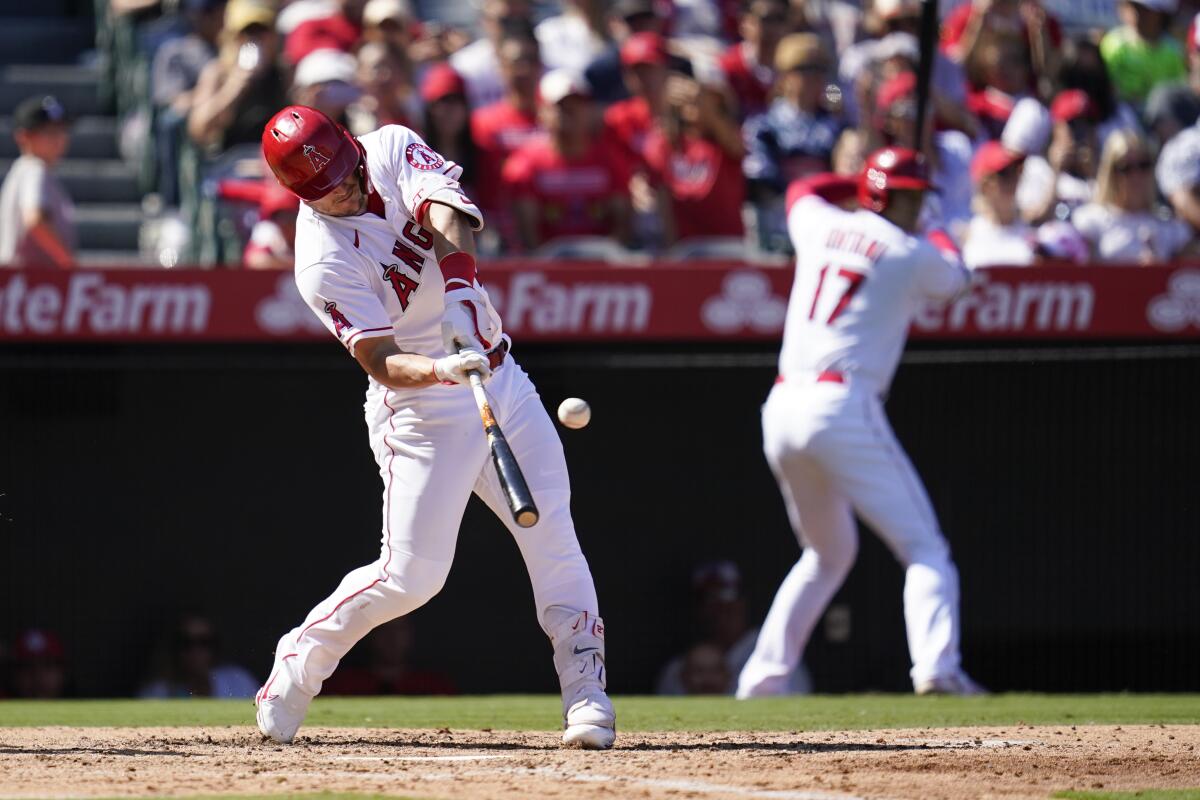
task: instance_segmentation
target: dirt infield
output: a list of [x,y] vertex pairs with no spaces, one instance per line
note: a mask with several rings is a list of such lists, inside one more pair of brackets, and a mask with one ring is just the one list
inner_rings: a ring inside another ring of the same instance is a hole
[[1046,797],[1058,789],[1132,789],[1200,786],[1200,726],[1009,727],[999,728],[770,733],[622,733],[613,752],[593,753],[561,749],[554,734],[481,731],[307,729],[290,748],[266,743],[251,728],[0,728],[0,797],[89,797],[218,794],[285,794],[322,791],[372,792],[427,798],[523,800],[536,797],[669,798],[772,798],[782,800],[829,798],[923,798]]

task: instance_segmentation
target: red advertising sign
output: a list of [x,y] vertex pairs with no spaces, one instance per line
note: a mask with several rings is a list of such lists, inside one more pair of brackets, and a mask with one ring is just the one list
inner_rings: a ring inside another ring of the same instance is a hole
[[[555,264],[508,261],[484,265],[481,274],[510,334],[520,341],[700,341],[777,339],[783,328],[792,270],[736,264],[667,264],[644,268],[619,268],[595,264]],[[0,271],[0,341],[294,341],[326,338],[328,334],[298,295],[290,273],[178,270]],[[1200,267],[1027,268],[980,270],[969,292],[945,307],[926,309],[914,323],[913,336],[925,339],[1200,339]]]

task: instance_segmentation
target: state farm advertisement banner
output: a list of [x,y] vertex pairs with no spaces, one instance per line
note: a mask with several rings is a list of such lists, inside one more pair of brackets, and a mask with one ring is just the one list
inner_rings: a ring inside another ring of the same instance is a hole
[[[733,264],[667,264],[644,268],[621,268],[591,264],[556,265],[512,261],[485,264],[480,271],[507,330],[518,341],[697,341],[777,339],[783,329],[792,270]],[[228,271],[111,269],[66,272],[0,270],[0,341],[298,341],[331,338],[297,294],[290,274]],[[1011,269],[978,271],[970,291],[946,307],[926,309],[915,322],[913,336],[925,339],[1045,339],[1200,338],[1200,267],[1179,266]]]

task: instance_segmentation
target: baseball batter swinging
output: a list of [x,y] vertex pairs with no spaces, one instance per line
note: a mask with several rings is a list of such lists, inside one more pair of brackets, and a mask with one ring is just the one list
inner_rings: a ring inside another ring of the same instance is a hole
[[[788,231],[798,253],[776,382],[763,409],[764,450],[783,494],[792,525],[805,550],[778,590],[752,655],[740,673],[737,696],[745,698],[783,693],[815,625],[855,561],[857,541],[854,513],[870,524],[905,567],[904,607],[914,687],[918,693],[976,693],[982,691],[960,668],[958,576],[924,487],[890,428],[881,405],[902,352],[911,319],[925,301],[947,301],[966,287],[967,273],[947,236],[936,233],[921,239],[914,234],[928,180],[921,156],[903,148],[886,148],[871,155],[858,182],[825,174],[794,183],[788,193]],[[860,208],[850,212],[838,206],[857,193]]]
[[[569,480],[562,446],[531,382],[508,352],[510,341],[476,274],[474,232],[484,226],[481,214],[457,183],[462,169],[432,150],[412,130],[392,124],[357,139],[318,110],[292,105],[277,113],[263,129],[263,152],[278,181],[303,200],[296,231],[296,282],[307,304],[369,374],[364,414],[384,487],[382,552],[375,562],[348,573],[338,588],[279,640],[270,677],[256,695],[257,723],[263,734],[282,744],[293,740],[310,703],[350,648],[374,627],[422,606],[441,589],[449,572],[464,508],[473,490],[510,528],[530,574],[539,622],[550,639],[563,697],[564,744],[596,749],[610,748],[615,738],[615,714],[606,693],[604,632],[591,573],[576,538],[569,507]],[[510,519],[468,382],[471,371],[485,377],[493,410],[528,480],[542,517],[533,527],[521,529]]]

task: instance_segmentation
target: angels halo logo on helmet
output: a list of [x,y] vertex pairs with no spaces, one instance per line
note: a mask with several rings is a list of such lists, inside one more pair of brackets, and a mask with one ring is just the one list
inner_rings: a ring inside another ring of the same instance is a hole
[[365,171],[365,149],[346,129],[318,110],[305,106],[293,105],[284,108],[273,116],[264,127],[262,138],[263,155],[280,184],[303,200],[317,200],[329,193],[361,166]]
[[921,154],[911,149],[899,147],[886,147],[872,153],[867,159],[859,178],[858,189],[859,206],[878,213],[886,210],[890,202],[890,192],[897,190],[922,190],[931,188],[925,161]]

